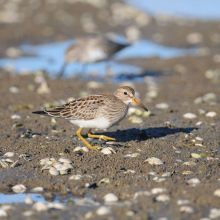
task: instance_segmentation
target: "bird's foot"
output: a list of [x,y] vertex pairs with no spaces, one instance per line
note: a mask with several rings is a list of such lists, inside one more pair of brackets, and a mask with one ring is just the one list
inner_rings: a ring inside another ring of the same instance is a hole
[[99,149],[103,149],[103,147],[99,146],[93,146],[89,145],[91,146],[87,146],[88,148],[96,151],[99,151]]
[[113,138],[107,136],[101,135],[99,137],[99,141],[103,140],[106,141],[117,141],[115,140],[117,139]]

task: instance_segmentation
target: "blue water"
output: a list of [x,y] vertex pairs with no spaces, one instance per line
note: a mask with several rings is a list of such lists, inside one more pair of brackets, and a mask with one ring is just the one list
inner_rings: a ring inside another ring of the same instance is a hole
[[157,13],[169,14],[177,16],[180,16],[205,20],[209,19],[214,20],[220,19],[220,1],[218,0],[154,0],[150,1],[146,0],[124,0],[134,6],[143,10],[152,15],[159,14]]
[[20,193],[16,194],[11,194],[9,195],[0,193],[0,204],[6,204],[15,203],[24,202],[28,194],[30,197],[31,197],[34,202],[38,201],[46,203],[45,198],[39,194],[31,193],[29,194]]
[[[19,48],[25,53],[36,55],[34,56],[24,57],[20,57],[17,59],[12,59],[8,58],[0,59],[0,67],[6,68],[8,66],[13,66],[16,72],[20,73],[25,70],[32,72],[39,70],[44,70],[50,73],[52,77],[58,74],[64,62],[64,55],[65,51],[74,41],[69,40],[63,42],[46,44],[40,45],[23,45]],[[181,56],[185,56],[188,54],[194,54],[196,51],[189,49],[185,49],[173,48],[159,45],[150,41],[144,40],[139,40],[139,41],[116,54],[114,58],[115,61],[122,59],[138,57],[146,58],[156,56],[166,59]],[[126,64],[122,64],[115,62],[111,62],[110,66],[114,71],[115,75],[123,73],[139,73],[142,69],[139,67],[133,66]],[[96,72],[100,75],[104,75],[106,71],[106,62],[98,62],[100,63],[91,64],[87,65],[86,73]],[[73,74],[82,72],[82,64],[78,63],[70,63],[65,70],[65,76],[69,76]]]

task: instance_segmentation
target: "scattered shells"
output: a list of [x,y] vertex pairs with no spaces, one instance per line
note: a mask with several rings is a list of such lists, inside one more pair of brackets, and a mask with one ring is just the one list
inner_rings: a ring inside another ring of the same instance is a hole
[[16,154],[13,152],[8,152],[3,155],[6,157],[12,157]]
[[82,147],[78,146],[80,147],[77,147],[72,151],[76,152],[82,150]]
[[191,201],[189,200],[179,200],[176,202],[178,203],[176,204],[181,206],[182,205],[186,205],[191,203]]
[[186,161],[188,162],[184,162],[183,165],[190,166],[196,166],[197,164],[195,162],[191,161]]
[[218,114],[215,112],[211,111],[205,114],[207,115],[204,116],[209,117],[214,117]]
[[25,192],[27,188],[22,184],[19,184],[12,187],[13,192],[18,193],[24,193]]
[[47,205],[45,203],[41,202],[37,202],[33,205],[33,209],[34,209],[39,212],[46,211],[49,209]]
[[214,191],[214,195],[220,197],[220,189],[218,189]]
[[55,176],[60,174],[59,173],[59,172],[56,168],[52,167],[49,169],[49,172],[50,174]]
[[143,123],[143,121],[140,117],[133,115],[131,116],[127,119],[133,123],[135,123],[139,124]]
[[156,165],[162,165],[165,163],[163,162],[158,158],[154,157],[150,158],[149,158],[143,162],[148,162],[149,164]]
[[86,147],[82,147],[82,150],[86,152],[89,152],[89,149]]
[[33,200],[32,199],[28,194],[25,200],[25,203],[31,205],[33,204]]
[[15,168],[18,162],[18,160],[16,161],[9,166],[13,168],[14,166]]
[[194,209],[192,207],[188,206],[184,206],[180,207],[180,212],[193,213],[194,211]]
[[107,148],[105,148],[100,151],[104,154],[112,154],[111,150]]
[[105,202],[117,202],[118,201],[118,197],[114,194],[113,193],[109,193],[105,195],[104,198]]
[[11,118],[12,119],[20,119],[21,117],[21,116],[14,114],[16,115],[12,115]]
[[111,214],[111,210],[107,207],[106,206],[102,206],[98,208],[96,212],[97,215],[106,215]]
[[220,209],[214,208],[213,207],[210,211],[209,218],[214,219],[220,217]]
[[6,211],[2,209],[0,209],[0,217],[7,217],[8,215]]
[[36,187],[32,189],[31,188],[31,192],[38,193],[43,192],[44,188],[43,190],[43,187]]
[[161,104],[156,104],[156,106],[154,107],[161,109],[165,109],[169,108],[169,104],[165,103],[159,103]]
[[191,185],[194,184],[199,184],[202,182],[197,178],[192,178],[188,180],[187,179],[187,184]]
[[197,118],[197,115],[196,115],[192,113],[187,113],[183,115],[184,118],[191,119]]
[[4,160],[0,160],[0,165],[4,168],[8,167],[8,165]]
[[69,180],[78,180],[82,179],[82,176],[80,175],[73,175],[71,176],[70,176]]
[[157,201],[162,202],[166,202],[170,200],[169,196],[168,196],[164,194],[158,196],[154,199]]
[[151,189],[151,191],[152,194],[157,194],[162,193],[166,191],[166,188],[155,188]]
[[104,183],[109,183],[110,181],[110,179],[108,178],[104,178],[100,180],[99,183],[99,184]]
[[136,192],[134,195],[133,199],[135,200],[138,198],[136,197],[143,196],[151,196],[151,192],[147,191],[138,191],[140,192]]
[[67,163],[73,163],[70,159],[61,157],[58,161],[60,162]]

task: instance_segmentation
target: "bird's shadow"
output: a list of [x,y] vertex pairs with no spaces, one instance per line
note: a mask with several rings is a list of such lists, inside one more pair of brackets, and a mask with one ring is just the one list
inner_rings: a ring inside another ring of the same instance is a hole
[[197,129],[199,129],[195,127],[185,128],[177,128],[159,127],[153,127],[149,128],[140,130],[135,128],[132,128],[124,130],[118,130],[115,132],[108,132],[96,133],[94,134],[100,135],[104,135],[110,137],[116,138],[117,141],[121,142],[134,141],[136,140],[141,141],[154,138],[160,138],[169,135],[182,132],[188,134],[186,133],[190,133],[192,130]]

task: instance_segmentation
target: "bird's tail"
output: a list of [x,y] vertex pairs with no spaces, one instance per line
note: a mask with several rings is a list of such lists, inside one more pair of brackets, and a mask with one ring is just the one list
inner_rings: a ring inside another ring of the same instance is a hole
[[49,116],[47,112],[43,111],[36,111],[31,113],[35,114],[44,115],[45,116]]

